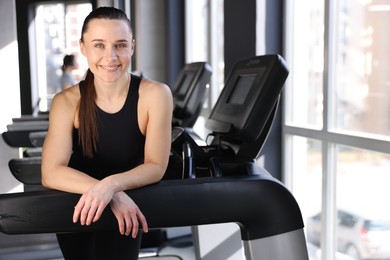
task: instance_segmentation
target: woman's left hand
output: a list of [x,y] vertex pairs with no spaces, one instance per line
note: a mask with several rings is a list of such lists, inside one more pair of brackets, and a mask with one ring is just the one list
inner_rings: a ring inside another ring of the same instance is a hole
[[144,232],[148,232],[148,227],[147,222],[145,217],[133,200],[124,192],[120,190],[120,192],[115,193],[110,203],[111,209],[118,221],[119,229],[120,233],[128,236],[131,232],[132,237],[134,238],[137,236],[139,227],[141,226]]

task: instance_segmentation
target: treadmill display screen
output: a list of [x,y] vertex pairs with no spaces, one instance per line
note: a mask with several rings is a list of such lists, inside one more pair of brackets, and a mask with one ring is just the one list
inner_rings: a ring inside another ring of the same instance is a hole
[[232,92],[229,97],[227,101],[227,103],[238,105],[242,105],[248,95],[250,89],[251,89],[252,85],[255,80],[257,75],[255,74],[248,74],[246,75],[241,75],[238,77],[235,85]]
[[258,73],[254,73],[242,74],[237,77],[236,81],[232,90],[227,100],[226,99],[226,103],[236,105],[243,105],[251,89],[256,78],[261,78],[265,70],[265,68],[261,68]]
[[194,72],[188,72],[183,75],[183,76],[180,80],[179,89],[177,91],[179,96],[184,96],[187,92],[189,89],[191,83],[194,78],[195,74]]
[[253,83],[257,76],[257,74],[244,74],[246,75],[241,75],[237,78],[236,83],[232,91],[232,92],[227,100],[227,103],[238,105],[240,105],[244,104],[246,98],[253,84]]

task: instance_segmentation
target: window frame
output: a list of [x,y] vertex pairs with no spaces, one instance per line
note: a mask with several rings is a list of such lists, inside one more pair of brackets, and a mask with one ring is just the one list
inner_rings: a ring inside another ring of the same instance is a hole
[[[322,217],[322,228],[321,239],[322,259],[333,259],[336,253],[336,227],[337,223],[336,200],[336,162],[337,158],[336,145],[344,145],[376,152],[386,153],[390,154],[390,138],[372,134],[356,133],[349,131],[334,129],[331,123],[331,115],[335,115],[332,110],[334,107],[331,101],[331,96],[334,86],[335,69],[332,65],[335,60],[335,36],[337,21],[338,0],[325,0],[324,11],[325,9],[324,22],[324,62],[323,85],[323,125],[321,129],[314,129],[306,126],[292,125],[287,123],[287,119],[289,104],[289,92],[285,90],[284,95],[282,126],[283,166],[283,181],[294,195],[292,164],[290,157],[293,147],[292,142],[293,136],[298,136],[313,139],[322,143]],[[292,48],[294,25],[293,15],[294,6],[296,1],[284,0],[285,11],[284,16],[284,51],[287,63],[291,65],[294,58]],[[291,80],[294,76],[293,70],[286,82],[286,89],[291,88],[292,84]]]

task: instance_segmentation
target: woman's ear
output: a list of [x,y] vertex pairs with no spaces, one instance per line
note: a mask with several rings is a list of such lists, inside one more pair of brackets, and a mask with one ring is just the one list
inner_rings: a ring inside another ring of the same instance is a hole
[[131,46],[131,55],[135,54],[134,53],[135,47],[135,39],[132,39]]
[[84,44],[82,40],[79,40],[79,42],[80,50],[84,57],[85,56],[86,56],[85,52],[85,48]]

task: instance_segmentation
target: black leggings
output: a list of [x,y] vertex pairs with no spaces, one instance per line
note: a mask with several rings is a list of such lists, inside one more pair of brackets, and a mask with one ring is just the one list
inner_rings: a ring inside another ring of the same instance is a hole
[[141,240],[141,231],[135,239],[130,236],[125,236],[120,234],[119,231],[93,231],[95,232],[75,233],[65,233],[57,234],[57,238],[63,255],[65,260],[137,260],[139,252]]

